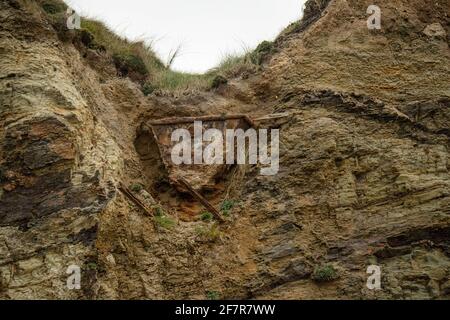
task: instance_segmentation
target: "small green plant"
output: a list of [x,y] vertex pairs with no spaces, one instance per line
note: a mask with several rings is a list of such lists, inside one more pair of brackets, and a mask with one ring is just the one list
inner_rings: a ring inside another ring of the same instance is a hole
[[206,294],[207,299],[210,300],[219,300],[220,298],[220,293],[216,291],[207,291]]
[[199,226],[195,229],[197,236],[204,240],[211,242],[215,242],[219,240],[221,237],[222,233],[221,233],[217,224],[213,224],[209,227]]
[[221,205],[220,209],[223,215],[227,217],[230,216],[231,211],[234,207],[236,203],[232,200],[224,200]]
[[161,217],[166,216],[166,214],[164,210],[164,209],[159,206],[158,205],[155,209],[155,216],[157,217]]
[[143,188],[143,186],[142,185],[138,183],[135,183],[131,185],[130,188],[133,192],[139,193]]
[[163,215],[161,216],[156,216],[154,217],[154,221],[161,227],[168,230],[173,229],[176,223],[173,219],[167,216]]
[[85,269],[89,271],[92,270],[97,270],[98,268],[98,267],[97,263],[93,262],[89,262],[85,265]]
[[329,282],[334,280],[338,278],[337,270],[331,265],[322,265],[324,266],[320,266],[316,267],[312,275],[312,279],[317,282]]
[[208,222],[212,220],[213,218],[213,217],[212,213],[208,212],[203,212],[200,217],[202,221]]
[[226,200],[222,202],[221,206],[221,210],[226,211],[228,211],[232,209],[235,205],[235,201],[231,200]]

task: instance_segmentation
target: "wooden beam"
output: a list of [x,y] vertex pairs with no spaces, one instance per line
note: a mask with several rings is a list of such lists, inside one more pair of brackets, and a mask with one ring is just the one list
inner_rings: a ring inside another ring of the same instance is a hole
[[225,221],[222,217],[219,211],[210,203],[198,192],[187,182],[187,180],[182,177],[177,177],[177,181],[188,190],[190,194],[196,198],[206,209],[210,211],[219,222],[223,222]]

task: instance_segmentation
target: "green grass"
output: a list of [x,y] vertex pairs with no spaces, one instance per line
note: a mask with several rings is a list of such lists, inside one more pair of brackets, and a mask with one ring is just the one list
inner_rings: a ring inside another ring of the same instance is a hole
[[85,269],[88,270],[97,270],[98,268],[98,266],[96,262],[89,262],[85,264]]
[[176,224],[175,220],[169,216],[168,216],[166,212],[161,206],[158,205],[152,208],[155,210],[155,215],[153,218],[156,224],[161,227],[169,230],[173,229]]
[[324,266],[320,266],[316,267],[312,275],[312,279],[317,282],[329,282],[334,280],[338,278],[337,270],[331,265],[322,265]]
[[236,54],[230,54],[224,57],[218,66],[208,71],[204,76],[210,79],[211,87],[217,86],[224,82],[223,79],[235,78],[246,73],[254,73],[257,69],[257,65],[254,64],[251,59],[249,53],[245,53],[240,55]]
[[176,91],[203,90],[209,87],[210,80],[209,77],[199,74],[194,74],[174,71],[167,67],[156,55],[150,46],[141,41],[133,42],[116,35],[111,31],[101,22],[90,19],[82,19],[82,27],[90,32],[93,36],[96,43],[102,45],[107,51],[111,53],[117,68],[123,76],[129,76],[131,72],[138,75],[138,80],[142,82],[142,90],[145,95],[149,95],[158,90],[172,92]]
[[236,204],[236,202],[232,200],[224,200],[221,205],[220,209],[223,215],[227,217],[230,216],[231,211],[234,207]]
[[203,89],[207,88],[208,84],[208,79],[205,78],[205,76],[198,74],[192,74],[174,71],[169,69],[164,69],[163,72],[156,73],[152,83],[155,87],[155,88],[172,91],[181,90],[188,90]]
[[208,227],[202,226],[198,226],[195,230],[197,236],[201,239],[210,242],[216,242],[220,239],[222,235],[217,224],[212,224],[212,225]]
[[253,63],[257,65],[261,65],[269,55],[275,53],[274,43],[270,41],[262,41],[264,42],[260,43],[254,51],[250,53],[250,58],[252,62]]
[[162,207],[158,206],[157,205],[155,209],[154,207],[155,211],[155,216],[160,217],[166,216],[166,212],[165,211]]
[[221,205],[221,210],[224,211],[228,211],[232,209],[235,205],[235,201],[231,200],[224,200]]
[[167,216],[163,216],[155,216],[154,219],[158,226],[162,227],[162,228],[170,230],[173,229],[176,224],[175,220]]
[[206,298],[209,300],[220,300],[220,293],[216,291],[207,291],[206,294]]
[[81,25],[82,28],[89,31],[93,36],[96,42],[103,45],[107,51],[111,53],[112,56],[120,57],[124,59],[129,59],[129,57],[137,57],[140,61],[148,70],[159,69],[163,69],[164,65],[156,56],[152,49],[142,41],[130,41],[117,35],[112,31],[102,22],[92,19],[82,18]]
[[223,79],[234,78],[247,74],[254,73],[270,54],[273,54],[275,51],[273,42],[263,41],[256,49],[252,50],[246,48],[242,54],[230,54],[225,56],[218,66],[210,70],[206,75],[208,77],[213,80],[212,87],[225,83]]
[[143,186],[142,185],[138,183],[135,183],[131,185],[130,188],[131,191],[138,193],[143,189]]
[[207,222],[212,221],[213,217],[212,213],[208,212],[203,212],[200,217],[201,220]]
[[280,33],[279,37],[281,37],[295,33],[299,32],[299,29],[300,31],[302,24],[301,26],[301,21],[295,21],[289,25]]

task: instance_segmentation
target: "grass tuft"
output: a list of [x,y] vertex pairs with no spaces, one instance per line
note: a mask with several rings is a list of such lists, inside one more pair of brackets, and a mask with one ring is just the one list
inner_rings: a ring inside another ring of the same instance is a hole
[[203,221],[207,222],[212,221],[213,217],[212,213],[208,212],[203,212],[205,213],[202,213],[200,217],[202,221]]
[[217,224],[216,225],[215,223],[208,227],[200,226],[198,226],[195,230],[195,231],[198,237],[203,241],[212,242],[216,242],[221,239],[222,234]]
[[230,54],[224,57],[224,59],[220,62],[218,66],[214,68],[207,72],[205,76],[210,78],[211,83],[211,87],[216,87],[221,84],[221,83],[213,79],[218,79],[222,82],[224,81],[221,79],[227,79],[236,78],[240,76],[248,74],[253,73],[257,70],[257,66],[251,61],[249,53],[245,53],[242,55]]
[[224,200],[221,205],[220,209],[222,213],[225,217],[229,217],[232,209],[233,209],[236,204],[236,202],[232,200]]
[[206,294],[206,298],[209,300],[220,300],[220,293],[216,291],[207,291]]
[[252,62],[253,63],[257,65],[261,65],[269,55],[273,54],[275,52],[274,43],[275,42],[267,41],[263,41],[263,42],[259,44],[255,50],[250,54],[250,58]]
[[166,212],[165,211],[162,207],[158,206],[156,206],[155,211],[155,216],[160,217],[166,216]]
[[312,275],[312,279],[317,282],[329,282],[334,280],[338,278],[337,270],[336,270],[334,266],[330,265],[322,265],[324,266],[320,266],[316,267]]
[[130,188],[131,191],[138,193],[143,189],[143,186],[142,185],[138,183],[135,183],[131,185]]
[[170,217],[163,215],[159,216],[157,214],[154,218],[154,220],[157,224],[159,226],[165,229],[171,230],[172,229],[173,229],[176,224],[175,220],[174,220]]

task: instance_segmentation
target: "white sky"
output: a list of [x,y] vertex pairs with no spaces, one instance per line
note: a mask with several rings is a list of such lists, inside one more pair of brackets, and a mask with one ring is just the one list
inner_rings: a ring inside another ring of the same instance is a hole
[[147,39],[154,42],[152,46],[162,60],[166,62],[171,51],[182,45],[181,53],[177,58],[172,66],[176,70],[190,72],[203,72],[215,66],[226,54],[242,52],[246,47],[253,48],[263,40],[273,40],[279,32],[291,22],[298,20],[301,16],[304,0],[64,0],[81,15],[95,18],[103,21],[113,30],[121,35],[133,40],[138,39]]

